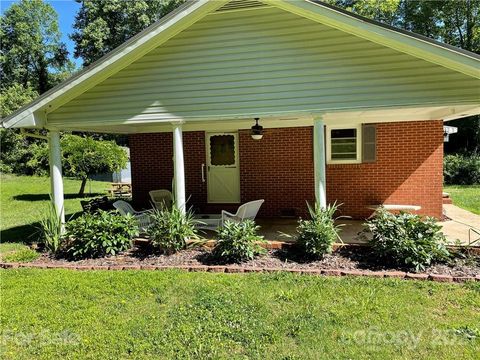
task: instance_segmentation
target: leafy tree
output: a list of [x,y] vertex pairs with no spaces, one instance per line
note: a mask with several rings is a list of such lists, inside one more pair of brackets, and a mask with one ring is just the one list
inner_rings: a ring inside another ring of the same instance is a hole
[[[0,171],[7,173],[12,172],[25,172],[25,164],[29,156],[28,142],[20,133],[17,129],[0,129]],[[25,87],[19,84],[14,84],[9,87],[4,89],[1,93],[0,98],[0,112],[2,117],[7,116],[36,97],[37,93],[30,86]]]
[[402,0],[326,0],[326,2],[344,9],[351,12],[373,19],[377,20],[390,25],[396,25],[398,20],[399,12],[399,8]]
[[[480,0],[465,0],[461,1],[451,0],[433,2],[437,5],[439,16],[435,22],[440,28],[440,37],[442,41],[476,53],[480,55]],[[473,116],[462,119],[455,120],[448,123],[449,125],[458,127],[458,133],[450,137],[450,141],[445,144],[445,151],[449,153],[455,153],[459,152],[468,154],[474,152],[480,155],[480,116]]]
[[27,83],[27,87],[17,83],[15,83],[10,86],[2,89],[0,96],[0,111],[2,118],[9,115],[24,105],[28,103],[37,97],[38,93]]
[[458,46],[462,48],[473,52],[480,53],[480,0],[465,0],[461,1],[453,0],[445,0],[437,3],[441,14],[441,20],[443,23],[441,35],[442,39],[447,43]]
[[138,0],[134,1],[116,0],[75,0],[81,3],[81,8],[77,14],[74,26],[75,30],[71,37],[75,44],[75,57],[82,57],[84,65],[88,65],[123,43],[136,34],[171,11],[185,0]]
[[46,91],[66,76],[65,72],[70,73],[73,69],[73,65],[68,59],[68,54],[65,44],[60,41],[60,32],[58,26],[58,17],[52,6],[40,0],[22,0],[11,5],[0,19],[1,55],[0,75],[2,79],[1,89],[17,84],[21,85],[26,88],[30,86],[40,94]]
[[[91,137],[85,137],[69,134],[64,134],[61,139],[62,157],[62,163],[63,171],[66,176],[73,177],[82,180],[81,186],[79,192],[80,197],[84,195],[86,183],[90,176],[100,173],[119,171],[126,166],[128,158],[124,150],[113,141],[96,140]],[[38,174],[44,174],[48,169],[48,145],[44,142],[36,144],[31,148],[33,155],[27,165]]]
[[78,194],[83,197],[86,183],[89,176],[99,173],[119,171],[126,166],[128,159],[127,155],[124,150],[113,141],[99,141],[89,137],[82,137],[75,135],[64,135],[61,140],[64,163],[63,163],[65,174],[83,180]]

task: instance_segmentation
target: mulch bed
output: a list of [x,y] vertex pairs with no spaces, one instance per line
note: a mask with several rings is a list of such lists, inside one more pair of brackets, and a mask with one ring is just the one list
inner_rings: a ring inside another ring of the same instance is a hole
[[[310,271],[321,270],[326,272],[330,271],[353,271],[380,272],[384,271],[391,272],[399,271],[404,272],[412,270],[396,267],[383,263],[379,263],[368,247],[350,247],[346,246],[337,250],[332,255],[327,255],[321,260],[307,260],[298,255],[294,248],[270,250],[266,254],[255,259],[241,264],[228,264],[229,268],[247,269],[254,270],[271,269],[297,271]],[[226,265],[215,260],[211,257],[211,248],[201,248],[190,250],[185,250],[169,256],[155,252],[148,246],[136,246],[131,250],[118,255],[102,258],[73,261],[62,259],[55,259],[45,254],[30,264],[42,265],[52,265],[52,267],[66,267],[91,266],[95,267],[122,266],[132,267],[136,266],[147,267],[151,266],[170,267],[192,267]],[[480,255],[465,254],[446,264],[439,264],[431,266],[420,274],[433,274],[457,277],[474,277],[480,275]]]

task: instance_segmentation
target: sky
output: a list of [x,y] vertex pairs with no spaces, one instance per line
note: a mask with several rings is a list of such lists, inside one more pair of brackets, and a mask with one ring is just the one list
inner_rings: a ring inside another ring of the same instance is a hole
[[[75,16],[77,12],[81,5],[73,0],[46,0],[46,2],[52,5],[58,14],[59,18],[59,24],[60,30],[62,34],[62,40],[67,46],[70,56],[71,60],[74,61],[78,68],[81,66],[81,59],[74,59],[73,55],[74,49],[74,44],[72,40],[67,35],[73,32],[73,25]],[[14,3],[19,1],[4,0],[0,0],[0,13],[3,14],[6,9],[13,3]]]

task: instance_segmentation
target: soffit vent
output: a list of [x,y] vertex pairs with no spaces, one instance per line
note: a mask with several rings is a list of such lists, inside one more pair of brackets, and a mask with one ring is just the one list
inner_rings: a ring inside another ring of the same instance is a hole
[[230,11],[245,10],[254,8],[267,7],[267,5],[259,1],[253,0],[232,0],[220,8],[215,11],[218,12],[225,12]]

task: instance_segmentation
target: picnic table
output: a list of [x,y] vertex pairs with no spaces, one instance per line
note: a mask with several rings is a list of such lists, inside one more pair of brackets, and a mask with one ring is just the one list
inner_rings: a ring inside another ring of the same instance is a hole
[[131,183],[112,182],[109,189],[107,189],[111,197],[118,197],[131,196],[132,190]]

